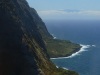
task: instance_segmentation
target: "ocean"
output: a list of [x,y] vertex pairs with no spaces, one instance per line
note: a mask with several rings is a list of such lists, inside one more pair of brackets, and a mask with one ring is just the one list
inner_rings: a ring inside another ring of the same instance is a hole
[[75,43],[77,43],[81,45],[82,45],[82,47],[80,51],[75,53],[68,57],[55,59],[51,59],[55,64],[56,66],[65,68],[71,70],[75,71],[79,73],[79,75],[100,75],[100,21],[98,20],[58,20],[60,21],[54,20],[49,20],[45,21],[48,31],[54,36],[54,38],[66,40],[69,40]]

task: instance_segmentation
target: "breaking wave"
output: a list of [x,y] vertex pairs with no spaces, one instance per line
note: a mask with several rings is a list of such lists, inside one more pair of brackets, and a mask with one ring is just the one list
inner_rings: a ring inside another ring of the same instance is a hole
[[58,38],[54,36],[54,34],[50,34],[53,36],[53,40],[54,39]]

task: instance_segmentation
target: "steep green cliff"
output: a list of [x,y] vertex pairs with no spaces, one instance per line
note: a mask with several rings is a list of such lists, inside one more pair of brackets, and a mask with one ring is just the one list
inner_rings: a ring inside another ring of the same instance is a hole
[[[73,71],[64,70],[60,68],[58,70],[56,67],[50,60],[48,55],[47,52],[45,45],[41,36],[42,33],[43,36],[43,33],[46,34],[46,33],[48,34],[48,32],[44,33],[44,31],[42,32],[39,27],[38,29],[37,23],[38,25],[40,20],[41,23],[41,19],[39,20],[38,20],[38,16],[35,11],[35,9],[33,12],[32,8],[29,7],[27,2],[25,1],[27,0],[0,0],[0,75],[77,75],[77,73]],[[48,38],[50,36],[52,39],[52,36],[51,35],[48,35]],[[38,21],[36,21],[37,18]],[[41,34],[40,33],[41,31]]]

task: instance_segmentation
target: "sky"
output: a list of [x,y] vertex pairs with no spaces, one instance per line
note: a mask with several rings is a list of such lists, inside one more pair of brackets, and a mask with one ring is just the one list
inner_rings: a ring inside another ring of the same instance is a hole
[[54,19],[58,20],[56,19],[63,20],[100,20],[100,0],[27,0],[30,6],[36,9],[41,18],[45,20],[53,19],[56,20]]

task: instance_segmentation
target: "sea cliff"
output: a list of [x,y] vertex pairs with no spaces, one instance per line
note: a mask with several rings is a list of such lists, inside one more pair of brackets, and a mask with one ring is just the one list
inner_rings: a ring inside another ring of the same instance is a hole
[[[47,51],[45,43],[47,42],[43,39],[48,36],[48,38],[51,39],[52,37],[53,36],[49,35],[49,32],[44,32],[47,31],[45,25],[43,28],[45,29],[40,29],[41,25],[41,23],[44,24],[34,9],[29,7],[29,6],[26,0],[0,0],[0,75],[78,75],[76,72],[62,69],[63,68],[56,68],[56,67],[50,60],[50,58]],[[45,34],[46,34],[48,35],[45,36]],[[43,37],[44,34],[45,37]]]

